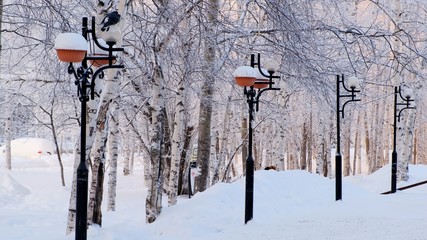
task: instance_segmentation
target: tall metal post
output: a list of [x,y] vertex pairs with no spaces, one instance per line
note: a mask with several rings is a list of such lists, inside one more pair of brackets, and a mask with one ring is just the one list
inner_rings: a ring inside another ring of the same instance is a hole
[[[76,80],[76,85],[78,85],[78,89],[79,99],[81,103],[81,110],[80,153],[80,161],[79,165],[77,169],[77,173],[76,196],[76,221],[75,240],[87,240],[87,216],[88,194],[88,169],[86,165],[86,126],[87,104],[89,97],[87,92],[88,80],[87,63],[83,60],[82,65],[83,69],[85,69],[80,79]],[[82,31],[83,37],[87,38],[88,20],[85,16],[82,20]]]
[[272,75],[276,71],[272,69],[268,70],[268,74],[264,71],[262,71],[260,64],[260,54],[257,55],[257,59],[255,59],[255,55],[251,53],[251,62],[250,66],[253,68],[258,69],[260,75],[264,78],[268,79],[268,87],[256,90],[254,86],[246,87],[244,89],[244,94],[247,98],[248,108],[249,108],[248,139],[248,155],[246,161],[245,199],[245,224],[249,221],[253,219],[254,185],[254,170],[255,170],[253,154],[253,134],[254,114],[259,108],[259,99],[262,93],[269,90],[280,90],[280,88],[274,88],[274,79],[280,79],[280,77]]
[[[337,106],[336,105],[337,119],[336,125],[337,131],[337,145],[335,161],[335,169],[336,185],[335,183],[336,192],[335,190],[336,201],[342,200],[342,158],[340,146],[340,117],[344,118],[344,110],[347,103],[351,102],[360,101],[360,99],[355,99],[356,95],[354,94],[360,92],[360,90],[355,90],[356,86],[350,86],[350,89],[347,88],[344,83],[344,75],[337,75],[336,84],[337,87],[336,92],[336,98],[337,98],[336,102]],[[341,84],[346,92],[351,93],[350,95],[340,95],[340,91]],[[350,100],[345,101],[341,108],[340,98],[350,98]]]
[[86,125],[87,103],[89,101],[89,97],[87,93],[87,88],[88,82],[86,73],[84,73],[82,78],[77,83],[80,85],[78,86],[80,95],[79,99],[81,102],[81,124],[80,147],[80,162],[77,170],[76,201],[76,227],[75,240],[87,240],[87,215],[88,193],[88,169],[86,163]]
[[[125,67],[122,65],[114,65],[114,60],[117,58],[111,53],[116,52],[120,52],[124,50],[123,48],[113,48],[114,42],[108,42],[109,47],[101,46],[97,39],[95,32],[95,18],[92,18],[92,28],[88,29],[88,18],[84,17],[82,20],[82,36],[88,41],[90,35],[96,46],[103,50],[108,51],[108,57],[102,56],[88,56],[87,53],[81,63],[81,66],[76,70],[74,67],[72,62],[69,62],[68,73],[74,75],[76,80],[75,82],[78,88],[79,101],[81,102],[81,118],[80,141],[80,162],[77,170],[76,183],[76,217],[75,240],[87,240],[87,222],[88,188],[88,169],[86,163],[86,129],[87,107],[87,102],[95,97],[95,80],[97,77],[102,78],[104,77],[104,70],[112,68],[121,69]],[[108,64],[101,66],[94,72],[91,67],[88,66],[87,61],[89,60],[97,61],[102,60],[108,60]]]
[[393,148],[392,155],[391,174],[391,192],[394,193],[396,192],[397,184],[397,153],[396,146],[397,138],[396,140],[397,120],[397,99],[398,89],[399,88],[395,87],[394,96],[394,109],[393,138]]
[[337,108],[337,119],[336,123],[337,133],[337,146],[335,160],[335,173],[336,179],[335,184],[336,194],[335,192],[336,200],[337,201],[342,199],[342,158],[340,150],[340,98],[340,77],[341,76],[337,75],[336,83],[337,88],[336,93],[337,91],[337,102],[336,100]]
[[249,121],[248,126],[249,124],[248,143],[248,156],[246,162],[246,180],[245,201],[245,224],[253,218],[253,204],[254,182],[254,163],[252,146],[253,144],[253,137],[254,105],[255,90],[251,87],[247,92],[248,100],[247,99],[249,110]]

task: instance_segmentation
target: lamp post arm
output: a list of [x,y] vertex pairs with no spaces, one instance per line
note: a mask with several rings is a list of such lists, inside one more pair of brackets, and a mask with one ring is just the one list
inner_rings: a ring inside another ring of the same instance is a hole
[[91,98],[93,101],[95,94],[95,81],[98,75],[101,77],[99,78],[103,78],[103,71],[107,69],[114,68],[120,69],[124,68],[124,65],[115,65],[109,66],[111,65],[106,65],[101,67],[96,70],[91,79],[90,89],[91,91]]
[[342,118],[344,118],[344,110],[346,105],[351,102],[357,102],[362,100],[360,99],[350,99],[352,100],[348,100],[345,102],[344,103],[340,111],[342,115]]
[[398,122],[400,122],[400,118],[402,114],[403,111],[407,109],[416,109],[416,107],[406,106],[408,107],[405,107],[401,109],[400,110],[397,115]]
[[262,93],[269,90],[280,90],[280,88],[274,88],[271,87],[267,88],[259,90],[255,98],[256,108],[257,113],[259,110],[259,98],[260,98]]

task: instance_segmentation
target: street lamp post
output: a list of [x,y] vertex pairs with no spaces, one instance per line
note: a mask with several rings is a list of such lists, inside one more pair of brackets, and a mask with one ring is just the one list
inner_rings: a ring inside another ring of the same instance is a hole
[[[393,150],[392,154],[391,175],[391,193],[395,193],[396,192],[397,182],[397,157],[396,142],[396,138],[397,122],[400,122],[400,118],[402,113],[405,109],[415,109],[415,107],[409,105],[415,100],[411,98],[411,94],[412,92],[408,89],[404,89],[407,91],[402,91],[401,87],[399,86],[400,87],[395,87],[394,96],[394,113],[393,136]],[[399,110],[397,106],[403,106],[403,108]],[[398,97],[402,101],[397,101],[399,100]]]
[[[361,91],[355,89],[359,87],[359,80],[355,77],[350,77],[348,81],[348,85],[350,89],[345,86],[344,79],[344,75],[337,75],[336,84],[337,88],[336,103],[337,111],[336,109],[337,116],[337,120],[336,124],[337,128],[337,146],[335,160],[336,185],[335,190],[336,201],[342,200],[342,158],[340,146],[340,118],[344,118],[344,109],[347,103],[352,102],[361,101],[360,99],[356,99],[356,93]],[[340,93],[341,84],[346,92],[350,93],[350,95],[346,94],[342,96]],[[340,101],[341,98],[350,98],[349,100],[345,101],[341,108]]]
[[[92,25],[90,29],[88,26],[88,20],[85,16],[82,20],[82,35],[85,42],[89,40],[93,41],[99,49],[101,49],[107,53],[105,56],[95,55],[89,55],[84,51],[82,57],[81,66],[75,69],[72,62],[78,62],[81,58],[76,59],[60,56],[59,50],[64,50],[70,52],[77,50],[82,50],[82,48],[76,49],[60,49],[60,45],[74,46],[73,39],[62,38],[58,41],[59,35],[55,44],[57,49],[59,60],[69,62],[68,73],[74,76],[76,80],[77,92],[81,103],[80,156],[80,162],[77,169],[76,200],[76,219],[75,240],[87,240],[87,215],[88,193],[88,169],[86,163],[86,127],[87,105],[89,98],[94,99],[95,93],[95,81],[98,76],[101,80],[104,76],[104,70],[112,68],[120,69],[125,67],[122,65],[114,65],[116,58],[113,53],[122,51],[125,49],[113,47],[117,43],[109,40],[105,45],[101,44],[95,33],[95,17],[92,18]],[[88,64],[87,61],[94,63],[106,63],[94,71]]]
[[255,54],[251,54],[251,65],[237,68],[234,75],[237,84],[244,87],[244,95],[246,96],[249,110],[248,137],[248,155],[246,161],[246,171],[245,194],[245,224],[253,218],[253,204],[254,182],[254,173],[253,144],[253,132],[254,112],[259,110],[259,100],[263,92],[270,90],[280,90],[280,88],[274,88],[273,85],[275,84],[274,79],[280,79],[280,77],[273,75],[277,69],[278,66],[270,66],[265,69],[261,67],[260,60],[260,53],[255,60]]

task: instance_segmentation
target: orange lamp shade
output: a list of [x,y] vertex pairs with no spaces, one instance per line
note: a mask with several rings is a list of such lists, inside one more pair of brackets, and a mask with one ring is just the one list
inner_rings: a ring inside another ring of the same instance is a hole
[[81,35],[76,33],[62,33],[57,36],[55,43],[55,47],[59,60],[65,62],[82,62],[85,57],[87,50],[87,42],[85,38]]
[[[109,60],[107,59],[104,59],[100,60],[89,60],[90,64],[91,64],[95,67],[100,67],[100,66],[109,64]],[[97,54],[93,55],[90,56],[94,57],[108,57],[108,55],[100,54]],[[114,64],[116,61],[117,60],[113,60],[112,63]]]
[[250,77],[235,77],[235,82],[236,80],[237,85],[244,87],[249,87],[253,85],[254,85],[255,81],[256,78]]
[[83,60],[85,57],[86,51],[80,50],[61,49],[56,49],[57,55],[59,60],[63,62],[72,62],[74,63],[83,61]]
[[238,85],[244,87],[252,86],[255,82],[257,75],[256,70],[253,68],[249,66],[240,66],[242,67],[238,67],[234,72],[233,75],[237,84]]
[[269,85],[269,80],[261,80],[257,79],[253,85],[255,89],[256,88],[258,89],[267,88]]

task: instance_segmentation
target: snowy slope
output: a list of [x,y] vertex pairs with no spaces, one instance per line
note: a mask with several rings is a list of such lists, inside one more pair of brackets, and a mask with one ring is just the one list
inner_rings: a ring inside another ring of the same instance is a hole
[[[334,179],[328,179],[302,171],[256,171],[255,178],[254,220],[244,225],[244,178],[232,184],[220,183],[190,199],[184,196],[180,198],[178,204],[173,207],[167,207],[165,198],[163,213],[156,222],[147,226],[145,222],[145,203],[146,189],[143,185],[142,171],[140,167],[135,170],[135,174],[127,177],[119,176],[117,207],[116,213],[104,211],[103,227],[90,227],[87,239],[102,240],[117,239],[160,240],[214,240],[225,239],[229,240],[306,239],[355,240],[364,239],[389,239],[423,240],[427,239],[427,229],[425,225],[427,221],[427,185],[388,195],[382,195],[378,193],[389,190],[389,165],[369,176],[357,176],[344,178],[343,191],[343,201],[334,202]],[[72,169],[71,155],[65,161],[67,188],[62,188],[60,182],[59,169],[53,157],[45,157],[39,167],[35,167],[33,161],[27,168],[24,163],[26,159],[19,159],[19,166],[10,171],[0,170],[0,239],[18,239],[23,240],[74,239],[74,235],[64,236]],[[410,166],[411,181],[427,180],[427,166]]]

